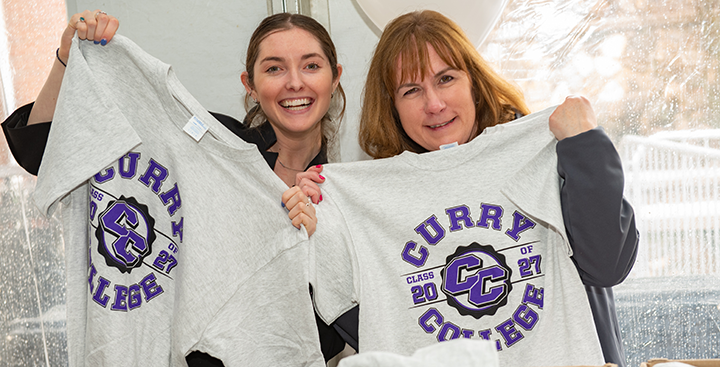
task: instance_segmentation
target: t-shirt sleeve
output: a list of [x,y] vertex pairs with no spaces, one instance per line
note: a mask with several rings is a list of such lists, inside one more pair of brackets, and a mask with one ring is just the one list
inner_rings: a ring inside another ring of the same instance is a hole
[[584,284],[594,286],[607,287],[619,284],[630,272],[637,254],[638,238],[633,209],[629,202],[623,197],[624,177],[620,158],[614,146],[602,128],[599,127],[579,135],[562,140],[557,144],[558,164],[558,173],[564,180],[561,190],[561,199],[564,221],[570,243],[573,248],[573,257]]
[[27,125],[29,116],[35,102],[33,102],[19,108],[10,115],[2,124],[2,129],[11,152],[18,164],[29,173],[33,175],[37,175],[50,130],[51,122],[40,123],[31,125]]
[[33,198],[36,205],[43,214],[50,215],[60,199],[104,168],[139,144],[141,140],[109,95],[106,89],[111,87],[111,83],[89,67],[76,37],[73,42],[54,116],[53,128],[49,134],[44,156],[38,171],[38,178]]
[[324,201],[316,207],[318,222],[316,231],[309,239],[309,274],[310,282],[313,288],[313,299],[316,312],[327,324],[334,322],[338,317],[358,304],[356,277],[358,267],[350,233],[341,212],[328,193],[324,192]]
[[[547,109],[541,112],[526,117],[536,119],[532,126],[526,129],[526,137],[532,136],[533,141],[538,143],[538,146],[520,144],[515,146],[513,152],[519,156],[530,157],[525,161],[516,161],[520,168],[507,180],[508,184],[500,190],[521,210],[537,220],[545,223],[562,237],[564,246],[568,256],[572,256],[573,251],[567,238],[561,209],[561,205],[557,195],[545,195],[537,193],[557,193],[561,191],[560,184],[560,178],[556,170],[557,155],[555,151],[557,141],[548,128],[548,116],[555,109]],[[520,153],[527,148],[531,150]]]

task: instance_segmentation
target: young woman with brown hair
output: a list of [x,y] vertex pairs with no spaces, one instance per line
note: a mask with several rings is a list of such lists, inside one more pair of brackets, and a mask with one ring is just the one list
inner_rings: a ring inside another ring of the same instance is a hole
[[[288,186],[292,186],[296,173],[326,162],[332,154],[336,131],[345,109],[345,95],[340,82],[342,68],[338,61],[336,49],[325,28],[312,18],[296,14],[282,13],[265,18],[253,33],[247,50],[246,69],[240,76],[247,92],[245,103],[249,113],[242,122],[223,114],[211,113],[217,120],[242,139],[256,145],[270,167]],[[94,41],[100,48],[111,41],[119,26],[119,21],[101,10],[81,12],[72,16],[64,33],[50,74],[36,102],[21,107],[3,122],[2,126],[12,153],[21,166],[33,174],[37,174],[48,135],[67,60],[72,39],[76,32],[81,40]],[[289,189],[288,213],[293,225],[299,228],[302,223],[310,234],[314,231],[316,222],[314,209],[305,196],[296,189]],[[328,360],[344,349],[345,343],[335,327],[326,325],[317,319],[323,355]],[[194,352],[186,357],[190,366],[220,366],[222,362],[204,353]]]

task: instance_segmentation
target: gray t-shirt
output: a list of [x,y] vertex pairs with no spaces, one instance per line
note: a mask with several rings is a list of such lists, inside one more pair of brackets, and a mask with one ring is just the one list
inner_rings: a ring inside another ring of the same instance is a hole
[[548,117],[555,109],[551,108],[510,123],[490,128],[469,143],[449,149],[421,154],[406,152],[393,158],[347,164],[327,164],[322,174],[327,178],[322,187],[324,200],[318,207],[318,229],[311,239],[311,274],[316,310],[328,322],[356,304],[360,304],[359,329],[359,351],[384,351],[409,355],[418,348],[454,338],[487,339],[495,343],[502,366],[524,366],[600,365],[604,363],[587,299],[577,271],[571,259],[572,251],[566,238],[560,203],[555,139],[548,129]]
[[[185,365],[185,355],[196,349],[223,360],[226,366],[266,365],[281,366],[324,365],[308,290],[307,257],[307,234],[292,227],[279,200],[286,186],[268,167],[256,147],[239,139],[217,121],[181,86],[170,67],[149,55],[126,38],[118,35],[105,48],[85,41],[74,40],[44,158],[40,168],[34,199],[41,212],[50,213],[61,202],[67,265],[68,358],[71,366],[146,366]],[[195,138],[183,130],[189,123],[197,133]]]

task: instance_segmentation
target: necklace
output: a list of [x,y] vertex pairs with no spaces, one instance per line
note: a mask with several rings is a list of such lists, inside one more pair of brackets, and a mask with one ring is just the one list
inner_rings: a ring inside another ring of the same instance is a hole
[[279,157],[278,156],[277,162],[280,163],[281,166],[289,170],[297,172],[304,172],[304,170],[300,170],[289,167],[282,163],[279,159]]

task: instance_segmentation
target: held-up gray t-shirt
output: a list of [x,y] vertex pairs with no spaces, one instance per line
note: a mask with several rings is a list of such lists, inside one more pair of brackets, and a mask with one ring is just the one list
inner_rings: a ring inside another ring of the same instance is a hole
[[496,345],[502,367],[523,366],[599,365],[604,363],[586,295],[576,268],[570,258],[572,251],[566,238],[559,197],[560,190],[555,149],[556,141],[548,128],[548,118],[554,109],[549,109],[490,129],[469,143],[449,149],[421,154],[407,152],[392,158],[371,161],[326,165],[322,174],[328,179],[322,185],[324,201],[317,207],[318,229],[311,239],[311,273],[316,311],[328,322],[356,304],[360,304],[359,327],[359,351],[384,351],[409,355],[419,348],[455,338],[488,339]]
[[307,234],[292,227],[279,201],[286,185],[270,170],[255,146],[244,142],[217,122],[179,83],[170,67],[149,55],[127,39],[117,34],[105,48],[74,39],[45,154],[40,168],[34,199],[43,213],[50,213],[61,202],[67,265],[67,313],[69,361],[71,366],[185,366],[185,356],[195,349],[221,359],[226,366],[268,365],[279,366],[324,366],[308,290],[307,257]]

